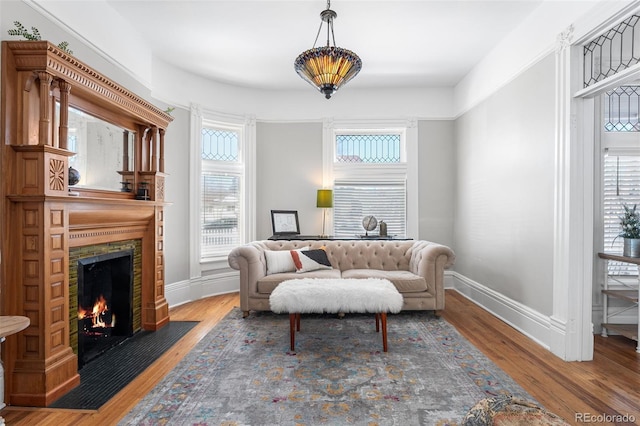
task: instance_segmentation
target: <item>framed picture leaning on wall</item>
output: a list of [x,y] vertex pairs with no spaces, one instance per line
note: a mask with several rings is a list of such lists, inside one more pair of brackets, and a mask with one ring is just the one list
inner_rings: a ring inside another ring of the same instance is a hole
[[293,210],[271,210],[271,214],[273,233],[275,235],[300,235],[300,230],[298,218],[298,212]]

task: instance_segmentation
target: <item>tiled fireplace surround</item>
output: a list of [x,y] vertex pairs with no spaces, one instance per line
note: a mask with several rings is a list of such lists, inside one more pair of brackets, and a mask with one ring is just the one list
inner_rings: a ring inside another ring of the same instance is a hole
[[92,258],[96,256],[122,252],[128,250],[133,250],[133,289],[131,301],[133,322],[133,332],[139,331],[142,325],[141,304],[142,264],[142,251],[141,240],[128,240],[109,243],[92,245],[70,249],[69,256],[69,317],[70,345],[76,355],[79,353],[78,342],[79,325],[78,314],[78,294],[79,290],[78,269],[78,262],[84,259]]

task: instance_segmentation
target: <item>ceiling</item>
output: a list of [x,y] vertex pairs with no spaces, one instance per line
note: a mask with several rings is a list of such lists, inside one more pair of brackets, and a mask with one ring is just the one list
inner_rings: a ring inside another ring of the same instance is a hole
[[[109,0],[108,4],[137,29],[156,57],[207,78],[231,84],[264,89],[289,89],[304,88],[308,84],[295,74],[293,63],[298,54],[312,47],[321,22],[319,13],[327,7],[323,0],[296,0],[282,1],[260,0],[210,0],[206,1],[168,0],[150,2],[146,0]],[[502,39],[521,23],[543,0],[430,0],[394,1],[334,0],[330,7],[339,15],[334,22],[336,45],[357,52],[363,62],[362,72],[348,84],[353,87],[431,87],[454,86]],[[326,25],[317,44],[326,45]]]

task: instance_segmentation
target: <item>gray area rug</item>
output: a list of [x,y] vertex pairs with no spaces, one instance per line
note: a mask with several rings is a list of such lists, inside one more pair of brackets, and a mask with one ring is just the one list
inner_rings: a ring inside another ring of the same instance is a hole
[[428,312],[410,311],[388,316],[388,353],[382,352],[381,333],[376,333],[374,315],[349,314],[341,320],[334,315],[302,315],[301,332],[296,333],[296,352],[289,351],[289,317],[268,312],[255,313],[243,320],[241,310],[235,308],[118,424],[123,425],[321,425],[456,425],[480,399],[500,395],[513,395],[531,400],[530,396],[508,376],[458,333],[450,324]]

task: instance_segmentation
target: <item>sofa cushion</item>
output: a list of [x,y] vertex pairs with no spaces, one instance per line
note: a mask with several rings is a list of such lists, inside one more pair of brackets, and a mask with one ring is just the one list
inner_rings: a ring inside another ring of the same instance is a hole
[[270,294],[280,282],[291,279],[310,278],[341,278],[341,274],[339,270],[335,269],[325,269],[309,272],[299,273],[295,272],[275,274],[265,276],[257,281],[257,289],[258,293]]
[[[266,273],[268,275],[287,272],[293,272],[297,270],[290,250],[264,250],[265,259],[267,268]],[[296,251],[309,250],[309,246],[298,250]]]
[[300,273],[313,271],[323,269],[332,269],[331,264],[324,249],[317,249],[315,250],[305,250],[307,251],[293,250],[290,251],[295,267],[296,272]]
[[392,282],[400,293],[424,292],[428,290],[427,284],[424,278],[408,271],[398,270],[400,271],[386,271],[374,269],[351,269],[342,272],[342,278],[375,278],[386,279]]

